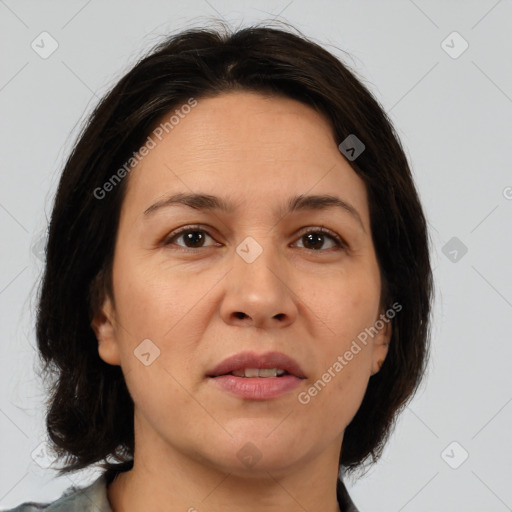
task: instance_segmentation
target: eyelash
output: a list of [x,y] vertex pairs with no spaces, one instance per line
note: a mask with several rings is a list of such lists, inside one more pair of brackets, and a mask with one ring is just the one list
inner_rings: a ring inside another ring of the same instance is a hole
[[[335,242],[336,246],[337,247],[325,250],[305,249],[306,250],[315,253],[346,249],[347,245],[339,235],[322,227],[312,228],[302,233],[299,238],[311,233],[326,235]],[[181,235],[188,232],[200,232],[205,233],[214,240],[214,238],[210,233],[199,225],[189,225],[171,233],[169,236],[164,239],[163,244],[164,246],[173,245],[172,241],[176,239]],[[205,249],[206,247],[191,248],[179,246],[176,246],[178,251],[179,250],[186,252],[195,252],[200,249]]]

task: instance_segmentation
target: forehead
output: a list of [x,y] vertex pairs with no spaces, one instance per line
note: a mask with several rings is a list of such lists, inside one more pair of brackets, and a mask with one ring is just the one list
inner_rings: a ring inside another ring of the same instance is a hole
[[[197,99],[197,105],[186,114],[181,115],[178,122],[168,129],[131,173],[125,201],[136,206],[138,211],[144,211],[154,201],[176,192],[209,193],[216,196],[228,197],[242,204],[280,203],[287,197],[310,193],[321,194],[336,192],[350,198],[365,217],[366,192],[364,184],[338,150],[331,125],[325,117],[309,106],[290,98],[265,96],[250,92],[235,92],[211,98]],[[162,123],[169,119],[171,113],[162,117]]]

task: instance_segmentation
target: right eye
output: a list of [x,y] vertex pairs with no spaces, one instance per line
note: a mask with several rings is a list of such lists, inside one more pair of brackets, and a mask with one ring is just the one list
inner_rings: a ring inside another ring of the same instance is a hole
[[[207,231],[198,226],[193,225],[183,227],[173,232],[164,240],[163,244],[166,246],[176,245],[185,249],[193,250],[202,248],[206,238],[214,239]],[[182,239],[185,245],[177,244],[174,241]]]

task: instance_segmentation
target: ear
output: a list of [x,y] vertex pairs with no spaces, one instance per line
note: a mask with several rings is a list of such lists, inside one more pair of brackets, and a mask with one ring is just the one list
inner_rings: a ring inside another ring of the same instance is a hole
[[91,325],[96,335],[98,342],[98,351],[102,360],[111,365],[120,365],[120,353],[117,335],[117,331],[115,321],[115,312],[110,297],[106,297],[100,309],[94,315]]
[[374,375],[380,371],[388,352],[392,331],[391,324],[391,320],[382,313],[376,323],[377,325],[384,324],[373,339],[372,366],[371,375]]

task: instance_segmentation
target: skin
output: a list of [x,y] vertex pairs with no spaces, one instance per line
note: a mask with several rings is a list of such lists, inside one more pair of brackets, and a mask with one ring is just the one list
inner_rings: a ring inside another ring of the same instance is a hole
[[[134,469],[118,476],[107,490],[114,512],[207,510],[212,511],[338,511],[336,484],[344,431],[361,404],[370,376],[378,372],[391,335],[389,323],[307,404],[300,403],[296,396],[317,381],[364,329],[374,325],[384,311],[380,307],[381,279],[371,235],[366,187],[340,152],[327,119],[308,106],[288,98],[265,96],[250,92],[236,92],[198,101],[197,105],[131,172],[120,218],[113,267],[113,302],[108,296],[93,320],[100,357],[109,364],[121,366],[135,406],[135,440]],[[241,350],[281,351],[298,361],[307,378],[295,390],[269,401],[244,400],[219,389],[205,374],[217,364]],[[143,211],[169,194],[179,192],[208,193],[236,203],[234,213],[202,211],[182,205],[162,208],[146,216]],[[362,223],[343,209],[310,210],[278,216],[276,211],[289,197],[301,194],[331,194],[348,202],[358,211]],[[257,241],[264,251],[249,265],[235,249],[248,236]],[[133,353],[145,338],[159,348],[160,355],[147,367]],[[183,235],[170,240],[170,233],[190,224],[199,224],[205,240],[190,244]],[[311,244],[304,235],[322,226],[338,234],[348,246],[339,249],[329,235]],[[236,456],[248,441],[254,444],[262,458],[250,468]]]

